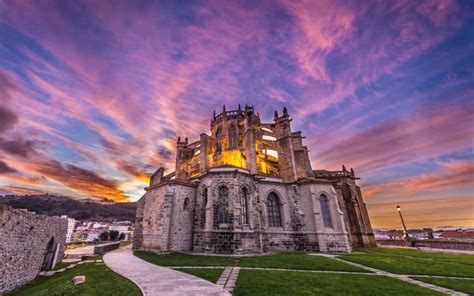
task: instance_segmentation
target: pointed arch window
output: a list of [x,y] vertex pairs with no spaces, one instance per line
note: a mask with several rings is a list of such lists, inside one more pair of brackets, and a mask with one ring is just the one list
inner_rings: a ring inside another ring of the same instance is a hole
[[324,194],[321,194],[320,196],[320,200],[321,210],[324,226],[332,228],[334,226],[333,225],[330,212],[329,201],[328,197]]
[[190,205],[190,200],[189,198],[185,198],[183,206],[183,210],[185,211],[189,211]]
[[281,216],[281,212],[279,199],[276,193],[272,192],[271,192],[268,197],[267,201],[267,205],[268,223],[270,227],[282,227]]
[[217,213],[218,223],[221,224],[230,224],[229,203],[228,197],[229,193],[229,189],[225,186],[220,186],[218,190],[218,202]]
[[222,129],[223,128],[219,127],[218,128],[216,131],[216,138],[222,137],[223,133],[222,135]]
[[229,147],[230,149],[234,149],[237,148],[238,144],[237,129],[238,128],[234,125],[232,125],[229,129]]
[[242,187],[241,198],[241,207],[242,211],[241,220],[241,224],[249,224],[249,214],[248,210],[249,196],[249,192],[247,188],[245,186],[243,189]]

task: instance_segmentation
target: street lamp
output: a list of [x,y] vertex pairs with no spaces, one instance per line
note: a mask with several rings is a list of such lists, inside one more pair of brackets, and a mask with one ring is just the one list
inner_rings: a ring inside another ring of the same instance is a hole
[[401,209],[399,205],[397,205],[397,210],[400,216],[401,221],[404,229],[404,239],[408,238],[408,235],[405,223],[404,222],[403,215],[402,217]]

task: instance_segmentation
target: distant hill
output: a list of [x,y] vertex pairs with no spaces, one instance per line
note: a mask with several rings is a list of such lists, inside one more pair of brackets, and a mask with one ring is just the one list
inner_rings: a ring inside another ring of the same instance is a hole
[[61,196],[43,195],[37,195],[15,196],[8,195],[6,196],[0,196],[0,204],[7,204],[14,208],[26,209],[33,212],[50,216],[56,216],[65,215],[80,220],[89,220],[105,222],[109,222],[119,220],[135,221],[136,203],[112,203],[106,204],[89,201],[80,201]]

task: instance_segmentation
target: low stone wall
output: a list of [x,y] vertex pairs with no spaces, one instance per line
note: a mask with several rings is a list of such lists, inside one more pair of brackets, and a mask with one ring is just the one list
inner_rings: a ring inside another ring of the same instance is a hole
[[440,239],[418,240],[413,240],[408,243],[404,240],[400,239],[385,239],[383,240],[378,240],[376,241],[378,245],[402,246],[419,247],[424,247],[436,249],[448,249],[457,250],[474,251],[474,241],[447,240]]
[[41,270],[48,270],[53,268],[56,263],[61,261],[63,255],[67,230],[67,220],[59,217],[51,217],[37,214],[24,210],[14,209],[5,205],[0,205],[0,294],[12,290],[25,284],[34,279]]
[[117,249],[120,247],[120,242],[113,242],[115,243],[110,243],[106,244],[98,245],[94,247],[94,254],[103,254],[109,251]]

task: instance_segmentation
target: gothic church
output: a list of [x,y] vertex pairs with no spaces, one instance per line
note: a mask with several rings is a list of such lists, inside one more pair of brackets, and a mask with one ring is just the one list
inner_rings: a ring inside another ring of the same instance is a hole
[[211,134],[201,134],[199,141],[191,142],[178,138],[175,172],[164,175],[164,168],[159,168],[152,176],[145,194],[138,203],[133,249],[160,252],[176,251],[185,252],[231,254],[241,254],[274,251],[299,251],[350,252],[354,246],[374,246],[375,242],[369,218],[354,171],[343,166],[342,171],[312,170],[307,147],[303,145],[301,132],[291,132],[290,117],[285,107],[281,115],[275,112],[274,123],[263,123],[251,105],[227,112],[224,105],[222,113],[213,115],[210,126]]

